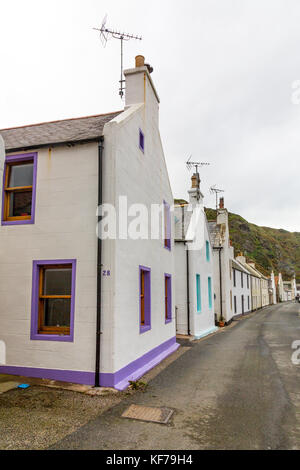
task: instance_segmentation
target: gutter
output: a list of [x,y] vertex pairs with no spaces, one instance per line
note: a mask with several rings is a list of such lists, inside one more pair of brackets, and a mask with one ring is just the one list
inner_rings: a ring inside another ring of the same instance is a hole
[[[98,136],[98,137],[86,139],[78,140],[57,142],[42,144],[38,144],[21,147],[11,148],[6,149],[7,154],[16,152],[34,150],[46,148],[52,148],[60,146],[67,146],[71,147],[77,145],[81,145],[96,142],[101,142],[102,139],[103,141],[103,136]],[[0,130],[0,134],[1,136],[1,132]]]
[[[98,232],[97,245],[97,304],[96,337],[96,351],[95,374],[95,387],[100,387],[100,365],[101,343],[101,318],[102,296],[102,242],[100,238]],[[103,170],[103,151],[104,147],[103,143],[105,138],[101,137],[98,146],[98,207],[102,205],[103,199],[103,176],[102,178]],[[98,228],[103,216],[98,214],[98,215]]]
[[186,268],[187,286],[187,323],[188,331],[188,335],[189,337],[191,333],[190,328],[190,294],[189,275],[189,251],[188,246],[185,241],[186,251]]

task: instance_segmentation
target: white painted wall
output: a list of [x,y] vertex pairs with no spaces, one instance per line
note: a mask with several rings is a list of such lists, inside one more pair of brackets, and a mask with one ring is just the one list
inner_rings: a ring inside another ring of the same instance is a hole
[[[81,371],[93,371],[95,362],[96,283],[96,219],[98,166],[97,159],[98,154],[96,143],[71,147],[57,147],[49,153],[48,149],[38,151],[35,225],[0,226],[0,293],[1,297],[0,310],[0,339],[6,342],[7,365],[40,368],[76,370]],[[77,258],[74,343],[69,343],[50,341],[30,341],[32,276],[32,260],[70,259]]]
[[[215,327],[214,290],[213,267],[213,256],[207,222],[202,200],[198,203],[194,201],[193,191],[190,191],[190,197],[191,207],[198,207],[200,216],[198,222],[193,243],[187,242],[186,246],[182,241],[190,237],[187,231],[191,218],[192,213],[187,205],[175,208],[175,215],[176,239],[178,240],[175,244],[176,287],[176,300],[177,334],[188,334],[187,283],[187,248],[189,259],[189,285],[190,307],[190,332],[194,337],[198,338],[214,331]],[[197,312],[197,294],[196,275],[200,274],[201,304],[201,311]],[[208,282],[209,276],[211,280],[212,305],[209,309]],[[207,262],[206,255],[206,241],[209,241],[209,248],[210,258]],[[195,245],[196,240],[199,244]]]
[[[233,268],[232,271],[232,277],[233,285],[232,289],[233,295],[233,309],[234,315],[239,315],[250,312],[252,308],[251,297],[251,283],[250,274],[245,272],[241,269]],[[237,310],[235,314],[234,310],[234,297],[236,297],[236,302]],[[233,270],[235,269],[236,286],[234,286],[234,275]],[[243,284],[242,281],[242,275],[243,277]],[[248,282],[246,281],[248,276]],[[249,303],[247,302],[249,298]],[[244,299],[241,298],[244,296]]]

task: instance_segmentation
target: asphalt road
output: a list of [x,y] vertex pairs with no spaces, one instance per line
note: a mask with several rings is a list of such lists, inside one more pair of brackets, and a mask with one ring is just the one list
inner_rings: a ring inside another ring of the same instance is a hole
[[[152,449],[159,450],[188,449],[300,449],[300,365],[294,365],[291,359],[293,351],[291,346],[294,340],[300,340],[300,304],[287,303],[267,308],[239,321],[233,322],[231,326],[206,339],[192,343],[192,347],[151,381],[146,392],[133,395],[53,446],[54,449],[96,449],[129,450]],[[153,406],[166,406],[176,410],[169,425],[164,425],[134,421],[122,418],[120,414],[132,403]]]

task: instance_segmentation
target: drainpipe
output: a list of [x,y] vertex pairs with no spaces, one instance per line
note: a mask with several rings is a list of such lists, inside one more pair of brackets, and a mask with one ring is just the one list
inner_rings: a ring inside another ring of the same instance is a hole
[[[100,349],[101,341],[101,314],[102,300],[101,296],[102,278],[102,243],[98,233],[97,246],[97,309],[96,332],[96,351],[95,374],[95,387],[100,387],[100,357],[101,347]],[[98,144],[98,207],[102,205],[103,200],[102,195],[103,153],[104,146],[103,145],[104,138],[102,136]],[[102,216],[98,214],[98,228],[99,226],[99,222],[101,222]]]

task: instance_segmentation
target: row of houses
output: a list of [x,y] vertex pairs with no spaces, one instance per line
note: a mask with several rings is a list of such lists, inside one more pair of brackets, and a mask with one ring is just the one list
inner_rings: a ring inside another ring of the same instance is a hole
[[134,68],[125,71],[126,97],[124,110],[99,115],[63,120],[0,130],[5,144],[0,144],[0,189],[1,193],[0,260],[0,342],[5,351],[5,358],[0,366],[1,373],[112,387],[122,390],[180,347],[175,336],[182,334],[198,338],[213,332],[223,323],[228,324],[234,317],[276,302],[274,274],[269,280],[241,255],[235,259],[229,236],[228,213],[221,199],[216,221],[206,221],[198,172],[193,177],[189,203],[173,207],[173,197],[159,131],[159,97],[151,76],[152,68],[138,55]]

